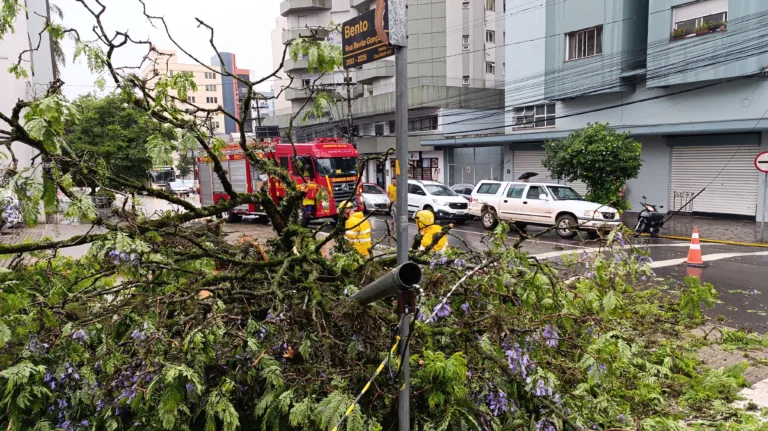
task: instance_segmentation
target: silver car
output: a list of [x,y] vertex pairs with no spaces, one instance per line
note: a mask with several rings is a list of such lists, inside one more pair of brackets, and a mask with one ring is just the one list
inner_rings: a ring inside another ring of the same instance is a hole
[[362,198],[365,212],[388,212],[391,204],[391,202],[385,191],[380,187],[373,183],[362,183]]

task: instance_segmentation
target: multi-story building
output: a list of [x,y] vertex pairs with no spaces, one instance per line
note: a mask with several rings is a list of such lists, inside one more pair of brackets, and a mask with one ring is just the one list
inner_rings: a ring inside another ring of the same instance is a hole
[[[177,73],[186,72],[191,73],[197,86],[197,91],[188,94],[188,101],[202,108],[211,109],[221,106],[228,112],[233,113],[236,117],[240,117],[241,103],[245,93],[244,85],[230,76],[225,76],[220,73],[222,69],[221,62],[218,56],[212,56],[210,65],[202,65],[195,63],[179,63],[177,52],[172,50],[160,50],[161,55],[154,52],[150,54],[150,66],[144,70],[144,76],[150,76],[150,74],[172,76]],[[219,114],[210,119],[209,124],[214,133],[223,134],[230,134],[239,132],[236,122],[231,118]],[[222,52],[221,56],[227,71],[247,80],[250,80],[250,70],[237,68],[235,54]]]
[[[409,3],[408,13],[409,161],[409,176],[443,181],[447,177],[444,150],[422,147],[419,142],[423,139],[483,126],[494,125],[497,131],[503,131],[504,122],[503,115],[491,120],[477,120],[473,118],[503,108],[504,60],[504,0],[416,0]],[[357,136],[357,145],[361,154],[381,153],[395,147],[394,122],[395,58],[389,57],[346,72],[341,70],[321,76],[309,72],[307,58],[285,59],[283,71],[273,84],[276,95],[276,115],[265,123],[288,128],[291,116],[296,117],[291,128],[295,141],[304,141],[316,137],[349,135],[348,122],[349,104],[353,120],[352,134]],[[331,22],[339,24],[375,7],[375,0],[284,0],[281,4],[281,14],[272,33],[273,63],[276,68],[283,59],[284,46],[299,37],[313,37],[341,42],[340,35],[329,35],[327,28]],[[337,94],[338,104],[329,108],[326,118],[303,121],[297,113],[308,99],[310,87]],[[366,171],[366,180],[384,185],[391,180],[394,160],[387,162],[371,162]]]
[[503,151],[504,177],[509,180],[526,171],[537,171],[546,179],[549,175],[541,165],[543,141],[562,138],[589,123],[606,122],[621,132],[627,132],[643,145],[643,166],[638,178],[628,183],[628,197],[635,211],[644,194],[651,202],[677,209],[698,191],[707,188],[686,210],[696,213],[730,215],[761,220],[765,187],[752,161],[759,152],[768,150],[768,68],[768,50],[764,49],[768,30],[768,1],[752,0],[573,0],[532,5],[526,0],[507,0],[506,37],[507,58],[514,59],[506,69],[506,133],[485,136],[453,137],[423,143],[427,148],[444,147],[450,152]]
[[[51,47],[50,35],[41,31],[46,27],[46,17],[50,17],[49,4],[47,0],[26,0],[26,10],[21,11],[14,22],[14,32],[5,34],[0,44],[0,111],[9,115],[18,100],[30,100],[43,95],[57,76],[57,70]],[[33,159],[37,153],[25,144],[13,143],[11,147],[18,161],[19,170],[32,166]],[[23,52],[21,65],[28,72],[28,77],[19,79],[8,72],[9,67],[17,62],[19,57]],[[5,169],[10,158],[0,156],[0,171]],[[8,125],[0,121],[0,129],[6,129]],[[40,173],[38,169],[33,174],[40,178]]]

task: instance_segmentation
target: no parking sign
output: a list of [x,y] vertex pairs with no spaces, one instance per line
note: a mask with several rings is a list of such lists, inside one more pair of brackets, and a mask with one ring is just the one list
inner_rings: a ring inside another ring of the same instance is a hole
[[761,153],[755,158],[754,164],[755,162],[755,167],[760,171],[764,173],[768,173],[768,151]]

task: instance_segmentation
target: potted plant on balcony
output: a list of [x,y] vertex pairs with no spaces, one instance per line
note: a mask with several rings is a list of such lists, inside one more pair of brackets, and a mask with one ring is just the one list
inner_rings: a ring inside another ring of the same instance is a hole
[[671,37],[673,40],[680,39],[685,37],[690,33],[689,29],[681,28],[679,29],[674,29],[672,32]]
[[710,26],[708,22],[703,22],[702,24],[698,26],[694,29],[694,33],[698,36],[709,33],[710,30]]
[[709,25],[710,32],[720,31],[725,30],[726,26],[724,21],[719,21],[717,22],[712,22],[708,23]]

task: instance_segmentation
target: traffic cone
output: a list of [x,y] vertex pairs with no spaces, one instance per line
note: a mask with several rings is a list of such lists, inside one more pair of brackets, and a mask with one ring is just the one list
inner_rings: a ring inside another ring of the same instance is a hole
[[694,227],[688,256],[686,262],[685,261],[686,266],[701,268],[707,267],[709,265],[703,261],[700,242],[699,237],[698,228]]

